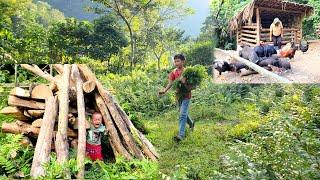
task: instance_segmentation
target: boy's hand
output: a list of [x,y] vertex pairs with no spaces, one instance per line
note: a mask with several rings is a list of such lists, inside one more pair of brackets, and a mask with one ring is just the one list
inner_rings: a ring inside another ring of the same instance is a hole
[[163,95],[167,92],[164,90],[162,90],[158,92],[158,95]]
[[181,78],[180,82],[181,81],[184,85],[186,82],[186,78],[185,77]]

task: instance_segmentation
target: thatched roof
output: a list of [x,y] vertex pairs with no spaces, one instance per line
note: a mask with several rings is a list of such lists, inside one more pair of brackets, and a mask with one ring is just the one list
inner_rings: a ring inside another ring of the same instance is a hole
[[257,7],[268,8],[271,12],[272,10],[273,9],[278,11],[280,10],[287,11],[291,11],[295,13],[295,14],[299,13],[305,15],[303,16],[308,16],[312,15],[313,11],[313,7],[308,5],[300,4],[292,2],[280,0],[252,0],[252,2],[247,5],[244,9],[231,19],[230,23],[229,24],[229,28],[231,31],[235,31],[242,23],[243,22],[247,22],[251,23],[252,18],[254,14],[254,8]]

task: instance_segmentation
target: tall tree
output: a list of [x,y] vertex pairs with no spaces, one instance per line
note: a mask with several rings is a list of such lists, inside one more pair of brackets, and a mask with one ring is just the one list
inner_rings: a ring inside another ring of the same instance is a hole
[[[137,62],[136,57],[138,48],[141,48],[140,52],[145,54],[144,50],[147,50],[146,42],[148,31],[154,27],[163,27],[165,21],[175,19],[173,18],[182,17],[191,13],[190,9],[185,7],[185,0],[139,0],[135,1],[129,0],[92,0],[102,4],[106,7],[103,9],[95,8],[96,12],[103,13],[112,13],[118,16],[124,23],[127,28],[129,35],[131,52],[130,59],[130,68],[131,70],[136,62]],[[136,46],[139,45],[139,47]]]

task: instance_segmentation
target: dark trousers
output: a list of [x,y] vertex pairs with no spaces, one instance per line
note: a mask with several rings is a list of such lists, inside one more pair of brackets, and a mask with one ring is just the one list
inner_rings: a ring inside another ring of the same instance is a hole
[[281,35],[277,36],[272,35],[272,41],[273,39],[274,46],[278,46],[278,49],[281,49],[282,42],[282,38]]

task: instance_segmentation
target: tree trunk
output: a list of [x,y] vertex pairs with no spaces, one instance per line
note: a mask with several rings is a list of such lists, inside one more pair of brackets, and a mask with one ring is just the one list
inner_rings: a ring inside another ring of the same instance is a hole
[[140,142],[137,144],[140,144],[144,153],[148,157],[152,160],[156,161],[159,156],[159,155],[156,151],[154,147],[146,137],[137,129],[135,127],[129,119],[125,112],[122,109],[119,105],[118,103],[115,103],[116,106],[118,111],[119,111],[122,117],[127,125],[127,126],[130,130],[132,134],[136,134],[138,137]]
[[31,136],[36,137],[39,133],[40,129],[38,128],[33,127],[29,124],[21,121],[14,121],[16,122],[7,123],[3,123],[2,126],[2,131],[8,133],[18,134],[22,134]]
[[95,82],[91,80],[88,80],[90,81],[85,81],[87,82],[83,83],[83,90],[85,93],[89,93],[92,92],[95,88]]
[[84,165],[86,146],[86,126],[85,107],[83,91],[83,82],[80,76],[80,74],[77,65],[73,64],[72,67],[72,71],[71,75],[74,82],[76,82],[77,101],[78,115],[78,138],[77,159],[77,167],[79,171],[77,175],[77,179],[84,179]]
[[44,110],[27,110],[28,114],[30,114],[32,117],[37,118],[42,117],[44,113]]
[[64,68],[62,64],[54,64],[53,66],[56,71],[60,74],[63,74],[63,70]]
[[70,65],[66,64],[64,66],[64,72],[61,80],[61,88],[59,92],[59,111],[58,130],[56,136],[55,147],[57,154],[57,161],[60,163],[64,163],[68,161],[68,153],[69,151],[67,139],[68,120],[69,108],[69,91],[70,71]]
[[[16,120],[18,121],[7,123],[3,123],[2,126],[2,131],[7,133],[18,134],[22,134],[34,137],[37,137],[39,133],[40,129],[41,128],[36,128],[32,126],[32,125],[22,121]],[[68,137],[75,138],[77,137],[77,133],[69,128],[68,127],[67,133]],[[54,135],[56,132],[57,131],[54,131]]]
[[78,65],[78,66],[80,70],[85,76],[86,77],[93,77],[90,79],[95,79],[96,85],[99,92],[99,93],[103,99],[107,106],[112,116],[114,121],[118,128],[123,138],[125,143],[128,148],[128,150],[131,154],[140,159],[144,158],[144,157],[141,151],[138,147],[132,135],[127,128],[124,122],[115,105],[111,95],[106,91],[104,89],[102,85],[96,78],[89,68],[85,65]]
[[44,168],[42,166],[49,161],[49,154],[51,150],[51,146],[53,134],[54,125],[58,110],[57,97],[53,97],[48,98],[44,116],[43,126],[41,126],[40,132],[38,137],[37,142],[35,149],[32,165],[31,170],[31,174],[30,172],[31,177],[36,178],[45,174]]
[[12,106],[16,106],[23,107],[31,109],[39,109],[37,110],[45,109],[45,103],[41,102],[39,102],[32,100],[27,100],[19,98],[15,96],[9,95],[8,102],[9,105]]
[[19,87],[17,87],[13,88],[10,92],[10,96],[11,95],[23,98],[30,98],[30,93],[24,89]]
[[40,84],[36,86],[32,89],[31,94],[31,98],[38,99],[45,99],[49,97],[53,96],[52,90],[46,85],[42,84]]
[[20,66],[26,69],[39,76],[51,82],[52,81],[54,81],[53,75],[52,77],[50,74],[44,72],[36,65],[30,66],[32,65],[24,64],[20,64]]
[[1,110],[0,113],[1,114],[12,116],[14,118],[22,121],[26,121],[29,119],[24,115],[23,111],[16,107],[14,107],[8,106],[10,107],[6,107]]
[[43,120],[44,119],[38,119],[34,121],[33,121],[31,125],[36,128],[40,128],[42,126]]
[[99,110],[103,117],[104,122],[106,126],[109,138],[109,141],[112,146],[111,146],[116,157],[120,155],[122,155],[127,159],[132,159],[132,157],[124,147],[121,140],[119,136],[116,128],[113,122],[109,112],[105,104],[105,103],[100,95],[96,93],[95,96],[95,100],[99,109]]

